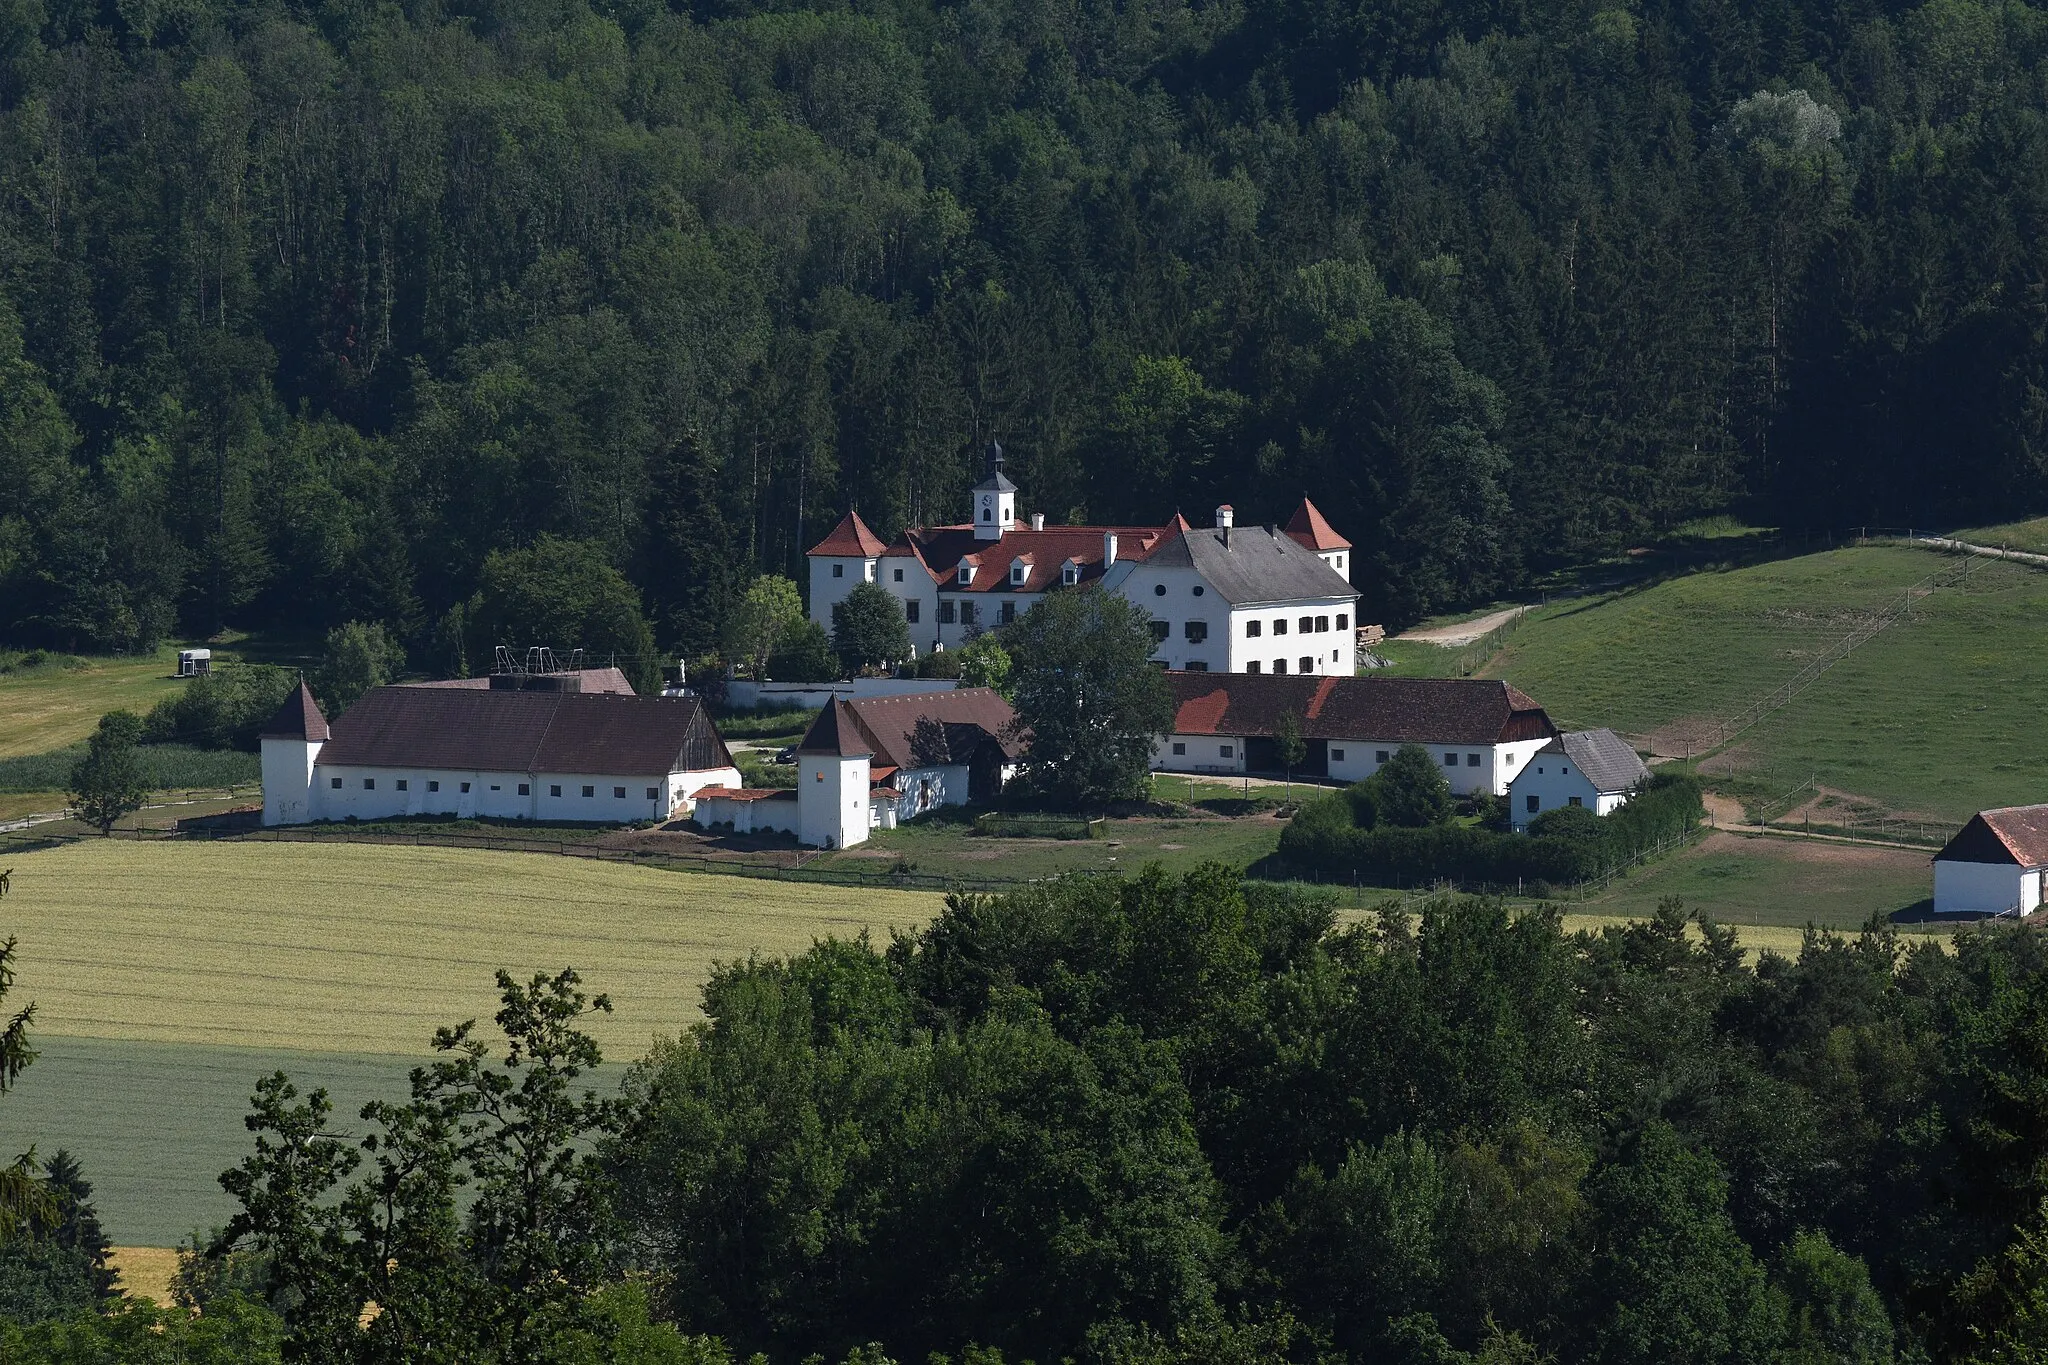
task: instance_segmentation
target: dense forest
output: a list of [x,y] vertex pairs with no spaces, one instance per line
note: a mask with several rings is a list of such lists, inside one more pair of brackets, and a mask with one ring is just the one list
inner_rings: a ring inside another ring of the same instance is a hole
[[1029,511],[1151,522],[1226,500],[1270,520],[1307,490],[1356,543],[1365,617],[1397,623],[1705,514],[1817,527],[1966,518],[2043,504],[2048,419],[2048,19],[2021,0],[1072,0],[7,0],[0,8],[0,639],[74,650],[128,649],[176,632],[380,622],[416,652],[440,639],[497,554],[553,543],[584,547],[632,581],[662,650],[713,647],[737,591],[759,571],[784,572],[848,504],[888,535],[906,522],[957,519],[984,439],[1006,444]]
[[[1651,920],[1570,934],[1557,914],[1447,896],[1338,924],[1327,902],[1211,868],[1070,879],[1000,898],[958,896],[920,933],[723,965],[703,992],[704,1021],[637,1061],[622,1092],[590,1094],[588,1015],[611,1006],[571,974],[501,982],[497,1020],[445,1029],[410,1089],[344,1115],[279,1074],[257,1083],[248,1155],[221,1179],[240,1212],[187,1260],[176,1288],[201,1319],[130,1307],[95,1317],[92,1237],[75,1238],[81,1172],[50,1178],[49,1231],[0,1244],[0,1360],[27,1365],[115,1361],[559,1362],[563,1365],[887,1364],[1280,1365],[2022,1365],[2048,1350],[2048,940],[2029,927],[1985,925],[1908,948],[1880,922],[1855,937],[1811,931],[1798,955],[1748,961],[1734,932],[1667,902]],[[205,1331],[259,1342],[231,1355],[168,1349],[179,1335]]]

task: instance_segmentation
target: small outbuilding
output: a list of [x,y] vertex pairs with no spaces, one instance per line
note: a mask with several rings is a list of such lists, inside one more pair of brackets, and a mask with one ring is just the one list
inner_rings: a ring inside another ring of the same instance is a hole
[[1558,734],[1533,755],[1508,787],[1514,829],[1521,832],[1544,811],[1580,805],[1604,817],[1626,802],[1637,787],[1649,779],[1649,771],[1633,747],[1607,727],[1595,730]]
[[211,652],[209,648],[195,648],[178,651],[178,677],[191,677],[208,675],[211,671]]
[[2043,903],[2044,868],[2048,868],[2048,804],[1984,810],[1973,816],[1934,858],[1934,913],[1939,914],[2031,914]]

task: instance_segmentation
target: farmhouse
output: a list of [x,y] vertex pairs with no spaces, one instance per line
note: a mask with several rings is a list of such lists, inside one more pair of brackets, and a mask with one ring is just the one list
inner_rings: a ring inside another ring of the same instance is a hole
[[1522,831],[1542,812],[1563,807],[1583,806],[1603,817],[1627,801],[1639,784],[1647,781],[1650,772],[1632,746],[1606,727],[1596,730],[1561,734],[1538,750],[1510,783],[1509,792],[1514,830]]
[[1189,671],[1348,675],[1354,667],[1353,619],[1357,594],[1348,581],[1350,545],[1305,498],[1285,528],[1235,527],[1232,507],[1217,507],[1214,527],[1196,529],[1178,514],[1161,526],[1048,526],[1041,513],[1018,525],[1015,486],[1003,473],[1001,448],[990,444],[987,477],[971,491],[970,520],[961,524],[913,528],[886,544],[852,510],[810,553],[810,617],[829,630],[832,608],[861,582],[876,582],[898,600],[918,648],[952,649],[987,628],[1007,624],[1056,587],[1094,587],[1120,593],[1151,613],[1160,666]]
[[1441,765],[1454,793],[1503,794],[1531,757],[1559,734],[1540,704],[1502,681],[1471,679],[1385,679],[1370,677],[1279,677],[1249,674],[1212,675],[1181,672],[1167,674],[1175,705],[1174,731],[1159,743],[1153,762],[1154,769],[1203,773],[1279,773],[1283,768],[1277,740],[1290,715],[1307,752],[1293,773],[1354,782],[1372,774],[1403,744],[1419,744]]
[[974,688],[935,693],[835,701],[821,712],[797,748],[798,784],[793,793],[769,793],[732,787],[700,791],[694,819],[705,828],[744,833],[774,830],[795,833],[802,844],[838,849],[864,842],[873,828],[889,828],[936,808],[992,798],[1014,771],[1022,750],[1011,706],[992,689]]
[[2048,869],[2048,804],[1980,811],[1934,857],[1934,913],[1943,914],[2016,912],[2030,915],[2041,905],[2044,893],[2044,869]]
[[530,676],[513,686],[384,687],[371,690],[330,725],[303,682],[264,728],[261,738],[265,825],[420,815],[596,821],[661,820],[688,809],[700,788],[739,784],[739,774],[709,715],[695,698],[656,698],[568,689],[534,690]]

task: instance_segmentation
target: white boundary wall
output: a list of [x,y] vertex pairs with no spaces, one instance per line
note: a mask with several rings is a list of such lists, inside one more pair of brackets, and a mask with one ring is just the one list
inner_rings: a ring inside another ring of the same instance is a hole
[[831,683],[759,683],[748,680],[729,680],[726,685],[726,709],[731,710],[751,710],[765,704],[771,707],[817,709],[834,700],[856,700],[879,697],[927,694],[954,690],[958,683],[950,679],[911,679],[867,678]]

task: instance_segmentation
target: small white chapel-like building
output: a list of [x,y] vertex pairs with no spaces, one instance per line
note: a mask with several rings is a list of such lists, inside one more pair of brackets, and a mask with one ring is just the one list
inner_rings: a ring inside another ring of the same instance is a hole
[[1096,587],[1121,594],[1151,613],[1159,665],[1173,670],[1350,676],[1355,670],[1356,591],[1348,580],[1352,547],[1305,498],[1284,529],[1236,525],[1232,507],[1217,507],[1214,526],[1197,529],[1177,515],[1161,526],[1048,526],[1042,513],[1019,523],[1016,486],[1004,474],[1001,447],[989,445],[986,476],[971,492],[970,521],[954,525],[912,528],[885,544],[852,510],[809,553],[810,619],[830,630],[832,609],[862,582],[876,583],[898,600],[920,652],[956,648],[981,631],[1007,624],[1057,587]]
[[2032,915],[2041,907],[2048,880],[2048,804],[1979,811],[1933,858],[1935,914]]

